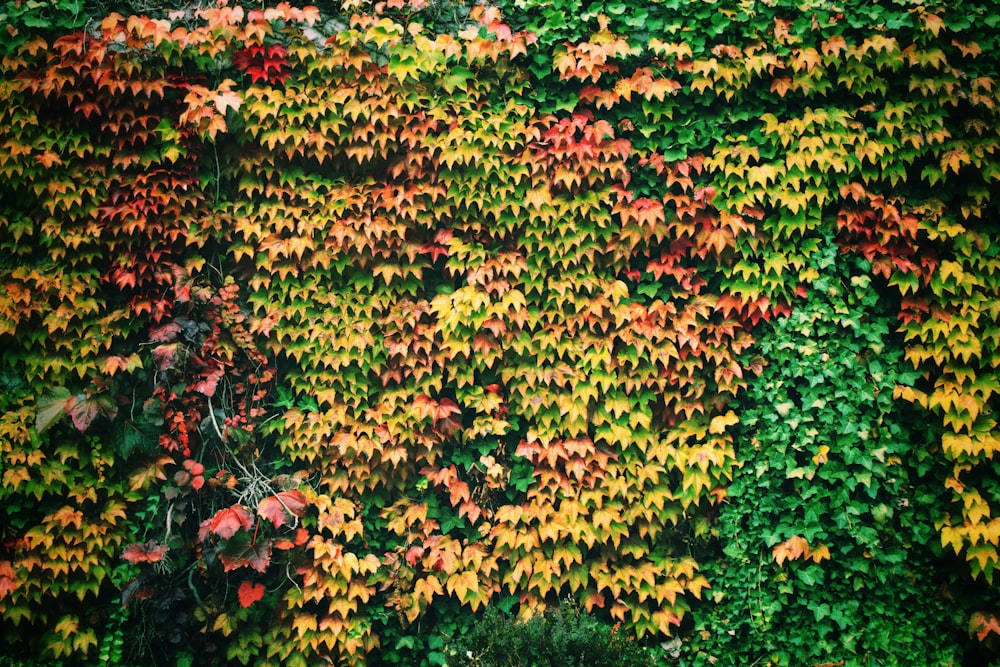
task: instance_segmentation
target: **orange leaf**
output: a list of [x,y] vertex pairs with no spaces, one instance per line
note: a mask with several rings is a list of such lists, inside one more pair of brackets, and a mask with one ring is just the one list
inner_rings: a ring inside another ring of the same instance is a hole
[[776,92],[780,97],[784,97],[788,90],[792,87],[793,81],[790,77],[784,76],[786,77],[778,77],[772,80],[770,88],[771,92]]
[[44,168],[50,168],[54,165],[61,165],[62,162],[58,154],[51,151],[46,151],[43,153],[35,156],[35,158]]
[[774,546],[772,550],[772,556],[779,566],[786,560],[795,560],[809,555],[809,547],[807,542],[802,536],[793,536],[787,540]]
[[265,498],[258,503],[257,513],[262,517],[271,521],[275,528],[279,528],[286,523],[289,515],[303,517],[308,506],[308,501],[303,493],[297,490],[289,490]]
[[0,561],[0,601],[15,588],[14,576],[15,575],[12,564],[8,561]]
[[422,546],[413,546],[408,549],[405,555],[405,559],[412,567],[424,556],[425,550]]
[[232,108],[234,111],[239,109],[243,101],[238,93],[231,90],[231,86],[236,83],[227,78],[220,86],[213,98],[213,102],[219,113],[225,115],[227,108]]
[[937,37],[944,26],[944,22],[938,15],[931,13],[927,13],[922,16],[924,23],[924,27],[936,37]]
[[975,612],[970,618],[969,629],[970,633],[976,633],[978,640],[983,641],[991,634],[1000,635],[1000,624],[997,617],[992,614],[981,612]]
[[422,598],[428,603],[432,601],[434,596],[443,594],[443,590],[440,582],[436,577],[419,578],[414,585],[414,592],[417,597]]
[[160,562],[165,558],[166,554],[169,550],[168,546],[159,544],[154,540],[150,540],[145,543],[134,543],[127,546],[122,553],[122,558],[127,561],[136,564],[145,562],[152,563]]
[[839,56],[840,52],[846,48],[846,40],[841,36],[837,35],[832,37],[821,44],[821,50],[825,56],[833,55],[835,56]]
[[238,591],[238,595],[241,607],[246,608],[262,598],[266,589],[261,583],[252,583],[249,581],[243,581],[239,587]]

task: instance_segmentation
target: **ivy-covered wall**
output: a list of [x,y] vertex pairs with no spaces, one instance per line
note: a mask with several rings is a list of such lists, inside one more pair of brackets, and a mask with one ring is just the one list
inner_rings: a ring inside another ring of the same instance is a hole
[[1000,605],[993,579],[1000,545],[997,418],[1000,333],[999,11],[991,3],[670,1],[647,3],[518,0],[495,7],[393,0],[317,7],[208,5],[114,11],[73,2],[6,2],[0,65],[0,472],[0,664],[445,665],[448,638],[461,636],[488,605],[528,616],[567,597],[649,646],[658,665],[981,665],[1000,660]]

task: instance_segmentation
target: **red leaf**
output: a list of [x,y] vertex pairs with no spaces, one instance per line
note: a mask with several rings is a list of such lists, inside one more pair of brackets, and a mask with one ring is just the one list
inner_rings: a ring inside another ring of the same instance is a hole
[[15,588],[14,577],[15,575],[12,564],[8,561],[0,561],[0,601]]
[[104,395],[82,399],[78,399],[67,410],[77,430],[82,432],[86,430],[97,416],[101,415],[113,419],[117,412],[117,406],[111,397]]
[[243,581],[239,587],[238,591],[238,595],[241,607],[246,608],[262,598],[266,589],[261,583],[252,583],[249,581]]
[[130,582],[123,590],[121,594],[121,600],[122,608],[126,608],[133,599],[141,601],[152,597],[155,591],[152,587],[143,584],[143,579],[135,579]]
[[181,330],[180,325],[175,322],[171,322],[162,326],[151,329],[149,335],[150,342],[163,343],[173,342]]
[[289,490],[267,497],[260,501],[257,512],[260,516],[271,521],[275,528],[279,528],[287,522],[289,515],[303,517],[308,506],[308,501],[303,493],[297,490]]
[[193,475],[202,475],[204,472],[204,468],[203,464],[192,459],[187,459],[182,463],[183,467],[187,470]]
[[204,542],[209,534],[214,534],[225,539],[231,538],[241,530],[249,530],[253,523],[253,519],[249,512],[242,506],[238,504],[218,511],[214,516],[203,523],[199,532],[199,538]]
[[157,370],[163,371],[172,367],[175,361],[177,354],[177,343],[159,345],[152,350],[154,360]]
[[448,398],[444,398],[439,402],[435,415],[436,419],[446,419],[452,416],[461,414],[461,410],[455,402]]
[[71,417],[74,425],[79,431],[83,432],[87,429],[99,412],[99,408],[92,400],[85,400],[81,401],[76,401],[73,406],[69,411]]
[[194,385],[192,388],[197,391],[208,397],[213,396],[216,390],[217,384],[224,374],[223,368],[216,368],[204,375],[202,380]]
[[286,49],[280,45],[272,45],[267,47],[259,46],[251,46],[236,52],[233,59],[233,65],[250,75],[253,83],[259,81],[283,83],[289,76],[287,53]]
[[694,193],[694,200],[700,202],[711,203],[715,196],[717,190],[712,186],[708,186],[697,189]]
[[168,546],[159,544],[154,540],[150,540],[145,543],[134,543],[127,546],[122,553],[122,558],[127,561],[133,563],[154,563],[162,561],[169,550]]
[[412,566],[416,564],[424,555],[425,549],[419,546],[412,547],[406,552],[405,557],[406,561]]

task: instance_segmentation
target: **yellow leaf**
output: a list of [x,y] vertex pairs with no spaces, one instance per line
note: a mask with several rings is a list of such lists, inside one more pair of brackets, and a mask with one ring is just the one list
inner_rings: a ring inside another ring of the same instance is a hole
[[779,415],[783,417],[787,416],[795,406],[793,402],[783,402],[774,406]]
[[830,450],[829,446],[823,445],[819,447],[818,453],[811,458],[815,466],[821,465],[827,462],[827,456]]
[[800,49],[795,51],[791,61],[792,67],[794,71],[810,71],[821,63],[821,56],[815,49],[811,48]]
[[165,455],[159,457],[151,464],[135,471],[129,478],[130,486],[130,490],[135,491],[146,488],[154,479],[165,480],[167,479],[164,469],[165,466],[173,463],[173,459]]
[[986,542],[993,545],[1000,545],[1000,518],[994,518],[983,528],[982,535]]
[[712,419],[709,426],[709,434],[722,434],[726,432],[727,427],[732,426],[739,423],[739,418],[733,410],[729,410],[726,414],[717,416]]
[[89,628],[85,631],[77,634],[74,638],[72,644],[74,650],[81,654],[86,655],[91,647],[96,647],[98,643],[96,634],[92,628]]
[[414,594],[419,598],[423,598],[427,603],[431,602],[434,596],[443,594],[442,584],[436,577],[425,577],[417,580],[414,585]]
[[76,616],[67,615],[62,617],[55,627],[55,631],[59,634],[65,637],[75,633],[78,627],[79,620]]
[[314,614],[298,613],[292,623],[292,627],[296,630],[300,639],[302,639],[306,633],[311,631],[315,632],[317,629],[317,620]]
[[828,546],[821,543],[817,547],[810,549],[808,557],[817,563],[823,560],[832,558]]
[[764,164],[751,167],[747,169],[746,179],[749,185],[766,186],[770,183],[776,181],[778,173],[778,167],[774,164]]
[[228,636],[232,630],[229,617],[226,613],[220,613],[216,618],[212,628],[213,631],[221,631],[226,636]]
[[941,530],[941,538],[942,546],[951,546],[957,554],[961,553],[963,546],[963,538],[961,532],[957,529],[951,526],[944,526]]
[[997,563],[1000,562],[1000,556],[993,545],[985,544],[969,546],[967,553],[967,559],[972,565],[972,569],[975,574],[977,572],[984,573],[988,581],[992,579],[992,573]]
[[940,161],[942,172],[952,171],[957,174],[963,165],[970,164],[971,159],[966,151],[960,148],[947,151],[942,154]]
[[824,56],[839,56],[840,52],[846,48],[846,42],[842,36],[837,35],[825,41],[821,45],[821,49]]
[[654,38],[649,41],[649,49],[662,56],[673,56],[677,59],[682,60],[691,58],[692,52],[690,45],[686,42],[670,43],[665,43],[657,38]]
[[926,30],[929,30],[936,38],[944,26],[944,21],[937,15],[932,13],[928,13],[923,15],[924,26]]
[[449,577],[446,582],[445,586],[448,591],[462,602],[466,602],[473,598],[479,597],[479,581],[476,572],[472,571],[466,571],[459,574]]

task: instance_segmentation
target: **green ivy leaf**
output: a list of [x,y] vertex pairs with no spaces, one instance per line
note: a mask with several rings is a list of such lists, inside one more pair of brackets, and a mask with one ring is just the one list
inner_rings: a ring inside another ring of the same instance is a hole
[[44,432],[55,422],[65,416],[75,399],[68,389],[64,387],[53,387],[50,392],[39,399],[36,404],[36,417],[35,426],[38,433]]

